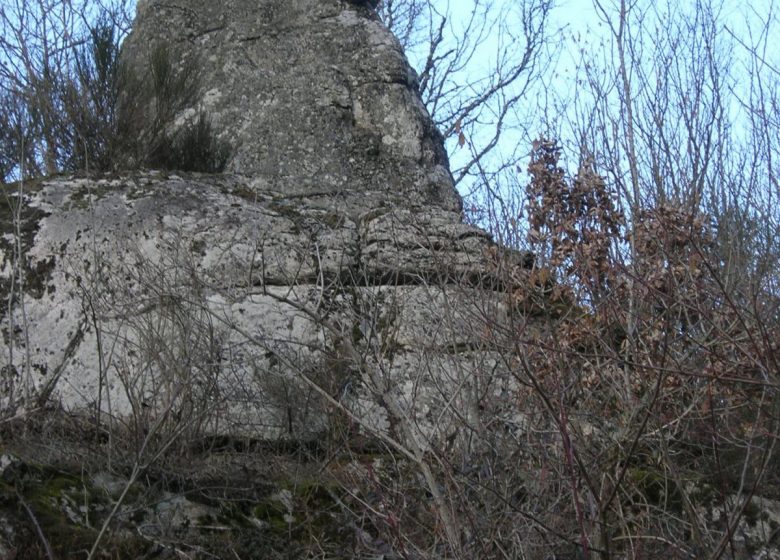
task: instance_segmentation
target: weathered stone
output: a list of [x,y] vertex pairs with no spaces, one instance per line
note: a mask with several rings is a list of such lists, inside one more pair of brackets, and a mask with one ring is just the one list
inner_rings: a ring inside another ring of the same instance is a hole
[[[780,526],[780,502],[757,496],[752,496],[749,502],[744,508],[744,514],[740,516],[736,525],[731,529],[733,542],[732,553],[736,553],[736,558],[754,560],[780,560],[780,551],[777,546],[777,537]],[[718,526],[733,522],[730,518],[734,511],[744,506],[746,497],[742,496],[729,495],[724,498],[723,503],[714,503],[706,507],[699,507],[697,513],[711,526]],[[693,488],[694,493],[699,489]]]
[[210,118],[218,137],[230,145],[229,171],[266,178],[271,188],[289,195],[316,195],[376,191],[427,204],[434,203],[457,212],[461,201],[454,190],[442,141],[417,93],[415,77],[397,41],[369,10],[341,0],[230,0],[223,2],[192,0],[185,7],[161,0],[149,0],[139,4],[136,29],[126,42],[126,57],[140,75],[145,73],[153,47],[167,42],[182,64],[196,64],[199,88],[192,107],[182,112],[182,124],[202,109]]
[[366,272],[370,277],[422,282],[428,280],[447,283],[456,283],[475,279],[488,273],[486,250],[490,243],[489,237],[484,231],[461,222],[457,215],[437,208],[425,208],[413,209],[402,207],[396,210],[374,211],[362,217],[361,224],[362,253],[361,257],[366,266]]
[[[459,287],[458,280],[470,274],[485,274],[484,255],[490,242],[485,234],[456,220],[457,215],[433,207],[374,215],[364,212],[357,224],[346,213],[303,198],[291,198],[234,175],[166,175],[150,171],[116,179],[54,179],[41,182],[27,197],[28,207],[42,210],[35,238],[24,248],[32,270],[43,262],[50,263],[42,294],[27,294],[23,317],[19,304],[12,309],[18,332],[7,333],[3,355],[16,348],[14,367],[20,372],[29,346],[35,371],[34,386],[57,396],[68,408],[109,407],[112,413],[130,413],[133,399],[161,406],[163,395],[179,382],[212,386],[221,403],[216,409],[223,429],[270,436],[312,433],[323,429],[319,407],[297,408],[296,419],[291,419],[284,400],[305,399],[290,388],[309,391],[295,375],[302,370],[322,376],[332,369],[338,336],[349,336],[359,345],[378,345],[410,352],[439,352],[443,355],[478,348],[481,340],[474,324],[501,311],[501,298],[488,291]],[[198,367],[176,372],[146,348],[152,344],[176,362],[191,358],[220,362],[219,372]],[[340,383],[347,372],[335,371],[331,383]],[[11,271],[11,258],[5,257],[5,271]],[[380,367],[397,368],[390,359]],[[153,371],[157,381],[144,380]]]
[[[67,408],[123,417],[133,415],[150,424],[169,416],[187,419],[200,430],[267,438],[310,438],[329,430],[328,398],[373,418],[369,424],[389,433],[396,430],[387,415],[404,414],[415,420],[426,437],[438,437],[447,431],[433,424],[470,384],[484,340],[483,321],[506,315],[506,299],[494,290],[493,243],[486,233],[463,222],[441,140],[416,93],[415,79],[396,40],[366,7],[341,0],[228,0],[227,4],[195,0],[185,6],[152,0],[139,4],[137,26],[124,45],[124,57],[142,76],[155,45],[166,43],[184,64],[197,64],[199,88],[192,104],[176,116],[174,126],[182,126],[200,110],[209,114],[216,134],[231,147],[227,172],[220,174],[142,171],[102,177],[57,177],[24,185],[23,236],[10,223],[0,257],[4,293],[2,365],[8,385],[4,405],[13,406],[25,391],[57,399]],[[25,283],[18,285],[18,247],[24,256]],[[456,389],[443,397],[444,385]]]

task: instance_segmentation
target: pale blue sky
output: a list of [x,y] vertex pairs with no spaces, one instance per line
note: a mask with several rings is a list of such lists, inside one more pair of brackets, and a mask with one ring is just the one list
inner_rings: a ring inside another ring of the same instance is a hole
[[[546,76],[548,88],[560,103],[566,104],[567,97],[578,91],[573,75],[579,62],[578,50],[583,47],[589,55],[605,51],[609,46],[609,29],[601,22],[593,3],[597,0],[556,0],[548,25],[548,33],[557,49],[553,53],[549,66],[542,69]],[[756,42],[750,36],[751,24],[773,11],[773,0],[756,0],[749,2],[733,0],[721,0],[722,21],[727,22],[731,30],[747,43]],[[518,116],[518,122],[528,125],[524,130],[507,130],[506,139],[499,148],[505,151],[514,149],[520,143],[529,144],[529,139],[545,133],[535,113],[542,111],[550,101],[544,98],[550,94],[543,91],[531,91],[523,102],[522,108],[527,114]],[[492,33],[483,44],[478,55],[473,58],[467,72],[470,77],[490,74],[496,51],[501,46],[510,46],[509,42],[499,43],[500,34]],[[443,13],[449,12],[449,21],[453,34],[457,36],[460,27],[473,5],[472,0],[431,0],[433,6]],[[512,11],[518,9],[521,0],[492,0],[496,14],[501,13],[501,23],[509,23],[508,32],[516,32],[512,25]],[[680,2],[667,1],[675,7],[689,8],[695,5],[696,0],[684,0]],[[635,0],[641,6],[655,6],[663,4],[663,0]],[[450,145],[455,166],[464,152]],[[739,57],[747,52],[737,44],[735,48],[734,64],[739,64]],[[621,0],[600,0],[605,8],[615,7]],[[773,50],[766,53],[768,59],[778,59],[777,53]],[[768,60],[776,67],[780,67],[777,60]],[[547,106],[552,114],[559,109]],[[415,61],[415,53],[410,53],[410,60]],[[133,4],[135,0],[128,0],[128,4]]]
[[[530,93],[524,103],[527,114],[521,115],[519,120],[525,119],[528,126],[525,130],[508,131],[499,149],[505,151],[513,149],[519,143],[529,144],[530,139],[547,132],[533,113],[540,113],[546,108],[554,115],[569,107],[573,96],[583,93],[577,84],[575,74],[582,61],[580,49],[587,56],[609,56],[611,36],[608,25],[602,20],[593,0],[557,0],[551,14],[548,30],[552,38],[561,39],[550,66],[546,68],[547,92],[540,90]],[[737,42],[757,44],[761,21],[774,16],[773,0],[760,0],[748,2],[733,0],[714,0],[724,36],[732,40],[730,55],[733,60],[732,71],[738,76],[743,70],[748,51]],[[458,26],[468,15],[473,2],[465,0],[433,0],[433,5],[442,11],[449,10],[451,22],[456,34]],[[494,34],[482,47],[482,54],[473,60],[469,75],[489,73],[498,45],[498,35]],[[666,4],[661,0],[637,0],[637,10],[667,6],[676,11],[694,10],[698,3],[694,0],[670,1]],[[516,9],[520,0],[493,0],[498,11]],[[601,0],[601,5],[615,17],[621,0]],[[770,36],[766,57],[768,62],[779,68],[778,53],[772,48]],[[454,167],[465,155],[463,150],[450,145]],[[553,107],[551,98],[556,98],[557,104]],[[738,38],[730,37],[731,32]]]

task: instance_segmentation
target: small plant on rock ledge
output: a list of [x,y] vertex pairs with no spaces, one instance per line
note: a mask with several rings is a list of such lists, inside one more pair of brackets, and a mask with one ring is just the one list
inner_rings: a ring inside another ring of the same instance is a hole
[[169,47],[161,44],[153,48],[143,71],[131,68],[120,54],[121,42],[127,34],[130,16],[127,5],[117,4],[107,7],[88,0],[78,6],[59,0],[47,7],[43,2],[24,2],[0,12],[0,49],[7,63],[0,71],[0,96],[3,102],[0,113],[0,181],[5,182],[67,172],[89,172],[146,166],[189,171],[218,172],[224,169],[228,155],[227,145],[217,139],[207,115],[198,110],[181,125],[182,115],[195,105],[198,85],[195,60],[187,60],[181,68],[174,68]]
[[212,173],[221,172],[226,165],[229,153],[227,145],[216,138],[209,117],[201,111],[182,125],[175,125],[178,116],[194,104],[198,85],[196,60],[187,59],[179,69],[173,67],[170,49],[161,43],[152,49],[149,59],[149,73],[138,78],[129,73],[125,79],[126,89],[120,105],[120,122],[121,136],[129,142],[128,148],[138,163],[154,168]]

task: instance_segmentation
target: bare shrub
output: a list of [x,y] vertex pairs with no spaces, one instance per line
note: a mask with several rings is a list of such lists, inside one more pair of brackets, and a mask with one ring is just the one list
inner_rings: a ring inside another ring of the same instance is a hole
[[194,104],[199,86],[197,75],[198,60],[189,58],[178,68],[173,65],[173,55],[167,45],[159,44],[152,49],[149,56],[148,73],[135,76],[136,70],[127,69],[123,94],[118,106],[121,136],[128,143],[127,150],[134,155],[136,163],[154,168],[177,169],[184,171],[218,172],[223,170],[228,158],[227,146],[217,139],[212,130],[210,120],[202,111],[193,119],[180,126],[173,125],[183,111]]
[[[733,534],[752,496],[767,492],[777,430],[777,372],[773,349],[765,334],[777,330],[776,319],[736,305],[722,283],[707,219],[695,212],[663,206],[637,214],[629,230],[613,210],[602,179],[590,170],[569,180],[558,166],[556,145],[540,141],[531,164],[529,238],[538,255],[547,255],[546,268],[554,282],[539,310],[549,320],[545,328],[535,332],[528,330],[515,344],[516,376],[523,402],[534,402],[543,415],[533,426],[546,425],[556,436],[553,448],[539,440],[525,449],[536,461],[559,453],[555,479],[573,521],[568,533],[586,556],[665,554],[681,557],[691,553],[716,558],[727,548],[741,555]],[[719,527],[704,520],[714,505],[724,508],[729,523]],[[513,297],[526,302],[527,276],[520,277]],[[629,289],[636,304],[627,307]]]
[[[643,211],[628,225],[617,209],[606,180],[589,164],[572,179],[558,165],[559,150],[553,141],[536,143],[527,193],[530,244],[542,261],[531,270],[507,263],[497,251],[494,274],[502,274],[507,292],[483,292],[454,282],[442,300],[437,295],[443,287],[417,287],[441,321],[430,323],[413,339],[404,333],[404,306],[419,306],[406,285],[397,287],[401,308],[388,331],[361,329],[350,353],[359,373],[358,392],[385,411],[387,425],[372,425],[355,401],[331,402],[333,408],[346,407],[355,425],[343,448],[349,460],[336,471],[369,550],[391,550],[403,557],[490,557],[685,558],[741,557],[770,545],[771,531],[751,530],[753,513],[764,498],[775,498],[776,436],[778,432],[777,301],[768,293],[756,294],[752,307],[740,305],[720,277],[719,256],[709,221],[702,213],[665,205]],[[378,310],[388,302],[367,298],[360,308],[358,325],[377,325]],[[365,456],[365,446],[350,445],[360,433],[385,454]],[[449,351],[427,342],[429,338],[452,341]],[[398,340],[416,340],[421,348],[398,347]],[[635,305],[626,305],[631,290]]]
[[174,121],[193,100],[197,90],[193,63],[180,69],[173,69],[167,47],[159,46],[152,51],[148,74],[132,70],[120,60],[120,44],[129,31],[130,6],[122,2],[105,5],[89,0],[75,3],[59,1],[52,2],[15,3],[0,11],[0,24],[4,32],[0,47],[7,63],[0,72],[0,88],[4,101],[0,117],[4,125],[0,140],[3,180],[41,176],[58,172],[101,171],[130,166],[145,166],[211,172],[223,170],[227,157],[227,148],[214,137],[208,117],[201,113],[185,126],[173,128]]

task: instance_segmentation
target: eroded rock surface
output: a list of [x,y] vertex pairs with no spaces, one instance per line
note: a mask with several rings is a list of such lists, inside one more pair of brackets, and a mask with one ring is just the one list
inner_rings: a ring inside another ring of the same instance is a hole
[[[331,396],[343,394],[345,386],[371,386],[350,394],[360,410],[375,410],[377,427],[388,426],[376,397],[401,390],[406,380],[429,381],[425,369],[408,372],[414,354],[427,353],[426,362],[479,346],[473,325],[480,306],[501,306],[493,292],[481,288],[479,278],[488,276],[491,242],[485,233],[461,222],[457,213],[433,204],[419,206],[401,198],[368,191],[366,199],[383,201],[369,208],[342,205],[342,197],[298,196],[268,189],[265,180],[237,175],[168,174],[144,172],[115,178],[64,178],[41,181],[25,193],[25,204],[36,217],[35,234],[23,241],[28,277],[37,271],[36,289],[12,307],[15,330],[4,329],[4,361],[13,349],[17,385],[32,375],[32,385],[45,396],[54,395],[66,408],[93,409],[123,415],[143,403],[143,412],[174,406],[195,407],[218,430],[274,437],[310,436],[328,428],[314,382]],[[4,274],[13,272],[13,253],[3,251]],[[24,369],[29,348],[32,370]]]
[[[207,115],[219,140],[229,147],[226,173],[214,175],[148,171],[104,177],[61,177],[23,185],[20,223],[13,220],[19,193],[10,195],[2,248],[4,406],[12,407],[22,395],[38,394],[40,403],[51,396],[65,407],[120,417],[134,415],[148,422],[171,412],[209,431],[289,438],[309,437],[333,428],[322,407],[337,403],[371,419],[369,426],[392,433],[386,403],[403,403],[398,415],[420,403],[420,414],[433,415],[437,400],[453,403],[441,390],[453,381],[429,374],[448,370],[432,362],[478,348],[474,318],[479,307],[498,305],[489,280],[492,242],[484,232],[463,223],[441,139],[417,94],[415,78],[397,41],[366,6],[340,0],[230,0],[226,3],[197,0],[185,4],[153,0],[139,3],[137,24],[124,46],[124,60],[144,77],[156,47],[165,44],[177,72],[188,65],[197,69],[197,90],[170,126],[186,126],[199,112]],[[413,394],[427,384],[439,385],[436,397],[416,398]]]
[[153,48],[166,43],[182,68],[190,63],[196,66],[199,89],[191,106],[180,114],[179,125],[202,110],[208,115],[219,138],[231,146],[227,170],[246,175],[264,177],[270,188],[291,195],[335,195],[369,191],[403,196],[416,203],[435,203],[450,211],[458,211],[460,202],[454,190],[442,141],[416,91],[416,79],[396,39],[367,8],[342,0],[266,0],[190,1],[185,4],[155,0],[149,0],[139,5],[137,27],[126,43],[126,56],[140,76],[148,67]]

